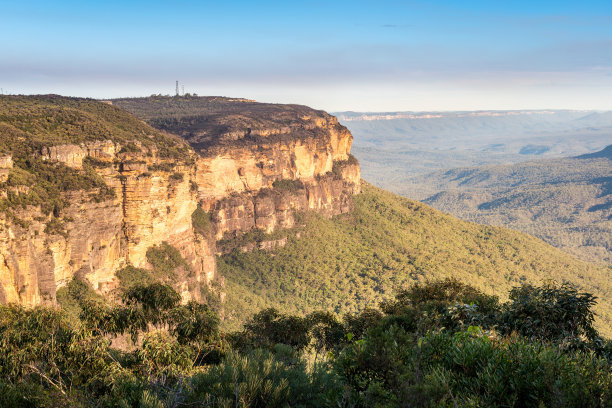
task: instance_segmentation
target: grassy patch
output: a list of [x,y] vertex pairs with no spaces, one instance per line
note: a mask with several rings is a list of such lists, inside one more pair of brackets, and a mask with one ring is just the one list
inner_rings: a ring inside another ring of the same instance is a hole
[[192,225],[196,232],[204,236],[208,236],[212,234],[212,230],[213,226],[210,213],[206,212],[198,205],[196,209],[192,214]]
[[136,285],[147,285],[153,283],[155,280],[152,275],[150,271],[141,268],[137,268],[131,265],[129,265],[116,272],[116,275],[119,280],[119,288],[123,291],[127,290]]

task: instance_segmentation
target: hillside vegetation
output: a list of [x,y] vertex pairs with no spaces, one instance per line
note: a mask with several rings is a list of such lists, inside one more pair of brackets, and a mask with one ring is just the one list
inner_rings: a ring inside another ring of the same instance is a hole
[[301,228],[285,232],[289,239],[286,246],[273,252],[255,251],[246,253],[236,250],[218,259],[219,273],[225,277],[227,296],[224,326],[236,327],[256,311],[271,306],[285,312],[304,314],[320,308],[340,314],[357,311],[391,297],[400,289],[414,282],[451,277],[467,282],[486,293],[503,296],[511,287],[525,283],[537,283],[550,279],[571,281],[600,298],[598,325],[607,336],[612,333],[612,314],[610,270],[580,261],[534,237],[503,228],[473,224],[442,213],[424,204],[404,198],[363,183],[363,193],[355,197],[355,209],[352,213],[328,220],[315,214],[305,214]]
[[44,147],[69,144],[80,144],[93,141],[110,140],[122,146],[119,153],[139,151],[143,148],[152,148],[159,157],[182,160],[186,159],[189,146],[176,137],[160,132],[122,110],[104,103],[89,99],[71,98],[54,95],[34,96],[0,96],[0,155],[10,155],[14,164],[5,183],[0,183],[0,191],[5,192],[0,202],[0,209],[19,222],[11,211],[29,205],[40,205],[45,214],[52,212],[57,215],[66,203],[61,193],[77,190],[96,190],[97,194],[91,195],[94,200],[106,199],[114,195],[94,169],[95,161],[86,159],[82,170],[70,168],[63,164],[43,160],[40,153]]
[[[32,309],[14,305],[0,307],[0,406],[13,407],[238,407],[420,407],[583,407],[604,408],[612,404],[612,342],[601,337],[593,324],[594,297],[567,284],[526,285],[513,289],[505,303],[457,280],[449,279],[411,286],[377,307],[339,319],[323,309],[304,316],[290,315],[269,307],[249,319],[240,330],[229,334],[219,329],[219,318],[205,305],[194,303],[180,304],[180,295],[169,286],[157,283],[135,286],[124,292],[122,304],[105,304],[103,300],[80,295],[75,301],[80,309],[77,324],[71,324],[64,310],[41,307]],[[121,349],[110,339],[129,335],[131,348]],[[85,294],[77,287],[73,294]]]
[[573,158],[539,160],[519,164],[464,168],[441,171],[412,179],[402,187],[403,194],[423,201],[428,204],[466,220],[493,225],[499,225],[523,231],[536,236],[563,250],[589,261],[612,263],[612,145],[602,151]]
[[92,99],[74,98],[53,95],[21,96],[0,96],[0,152],[13,154],[20,157],[39,153],[41,147],[65,144],[78,144],[89,141],[108,140],[121,144],[127,151],[134,148],[134,141],[146,147],[157,146],[159,156],[180,158],[189,147],[179,139],[154,129],[122,109]]
[[[219,329],[219,318],[205,305],[194,303],[180,304],[180,295],[169,286],[157,283],[135,286],[124,292],[122,304],[105,304],[102,300],[81,296],[75,301],[81,309],[78,324],[70,324],[64,310],[41,307],[32,309],[13,305],[0,307],[0,407],[186,407],[201,406],[219,408],[242,407],[420,407],[583,407],[604,408],[612,404],[612,342],[601,337],[593,325],[593,295],[577,291],[572,285],[526,285],[513,289],[505,303],[457,280],[449,279],[411,286],[380,306],[338,318],[322,309],[305,316],[288,315],[270,307],[250,318],[239,331],[228,333]],[[110,339],[130,335],[131,348],[119,349]]]

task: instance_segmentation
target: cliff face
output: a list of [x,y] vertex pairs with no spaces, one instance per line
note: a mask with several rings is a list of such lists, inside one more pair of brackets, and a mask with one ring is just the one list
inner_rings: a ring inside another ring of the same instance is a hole
[[[225,146],[203,151],[197,161],[196,182],[198,186],[198,200],[205,211],[211,211],[216,228],[216,235],[219,240],[227,235],[257,227],[269,232],[277,228],[290,228],[295,224],[294,215],[295,211],[315,210],[330,216],[349,211],[351,195],[359,192],[360,171],[357,163],[348,163],[352,137],[346,129],[339,133],[324,122],[321,128],[327,130],[328,139],[315,136],[291,140],[283,139],[262,143],[232,147]],[[283,180],[296,182],[277,187],[276,184]]]
[[[274,116],[287,109],[289,114],[262,121],[257,128],[255,118],[242,118],[235,127],[220,129],[219,121],[236,124],[225,116],[217,113],[214,120],[198,118],[209,125],[194,138],[182,135],[196,150],[184,149],[179,157],[166,157],[160,143],[150,145],[147,138],[140,141],[100,139],[38,147],[29,154],[49,166],[62,166],[78,174],[94,171],[115,194],[101,196],[97,188],[61,192],[64,207],[46,214],[43,205],[12,206],[0,215],[0,303],[14,302],[30,305],[55,302],[56,290],[76,276],[87,279],[99,293],[109,293],[118,286],[116,272],[127,265],[150,269],[146,250],[165,241],[178,249],[187,262],[190,270],[187,277],[175,284],[185,299],[200,299],[200,285],[209,285],[216,277],[216,241],[258,228],[270,233],[279,228],[292,228],[296,222],[296,212],[312,210],[331,216],[351,211],[351,196],[359,192],[360,169],[350,154],[352,135],[331,116],[301,106],[299,110],[311,111],[311,116],[295,116],[294,107],[275,106]],[[22,163],[14,151],[1,157],[0,166],[4,184],[0,188],[12,202],[31,193],[29,186],[12,186],[8,175],[22,171],[13,167],[13,160]],[[210,231],[204,233],[194,226],[192,215],[200,205],[211,220]]]
[[[203,259],[197,255],[199,249],[191,223],[191,215],[196,207],[195,192],[191,191],[189,181],[194,172],[190,167],[176,166],[145,154],[110,154],[96,165],[95,170],[115,192],[115,197],[97,202],[89,197],[96,191],[82,191],[66,193],[63,198],[71,204],[62,209],[60,218],[43,214],[38,207],[30,206],[17,212],[18,224],[4,214],[0,218],[2,229],[0,239],[0,301],[32,305],[54,300],[56,289],[66,284],[76,275],[87,279],[100,293],[106,293],[117,286],[115,272],[129,263],[137,267],[147,267],[146,250],[164,241],[178,248],[191,265],[197,282],[203,270]],[[66,159],[72,167],[76,164],[74,151],[87,151],[80,146],[68,145],[55,148],[56,154],[46,159],[61,162]],[[162,163],[177,171],[148,171]]]

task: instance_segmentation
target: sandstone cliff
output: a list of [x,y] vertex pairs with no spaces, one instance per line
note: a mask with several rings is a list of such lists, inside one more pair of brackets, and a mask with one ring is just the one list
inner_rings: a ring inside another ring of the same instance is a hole
[[[2,97],[0,103],[0,136],[2,150],[0,160],[0,190],[3,210],[0,214],[0,303],[15,302],[30,305],[55,302],[56,291],[76,276],[86,279],[99,293],[111,293],[118,285],[116,272],[127,265],[151,269],[146,252],[163,241],[178,249],[190,269],[174,283],[185,299],[201,299],[201,285],[208,285],[216,278],[216,241],[258,228],[267,232],[295,226],[297,212],[313,210],[331,217],[351,210],[351,196],[359,192],[360,169],[350,154],[352,136],[333,116],[301,106],[270,105],[216,98],[214,112],[189,105],[184,110],[190,114],[190,126],[186,132],[178,120],[175,130],[160,125],[160,121],[148,120],[152,124],[180,135],[191,145],[153,129],[117,108],[92,101],[53,97]],[[192,215],[199,208],[207,213],[211,223],[205,232],[195,226]],[[196,106],[209,98],[195,98]],[[261,248],[270,248],[283,243],[274,243]]]

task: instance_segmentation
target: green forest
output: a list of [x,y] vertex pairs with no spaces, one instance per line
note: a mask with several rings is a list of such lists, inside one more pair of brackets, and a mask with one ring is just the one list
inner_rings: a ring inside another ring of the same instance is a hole
[[[313,213],[304,214],[298,227],[291,230],[275,231],[273,236],[251,233],[243,236],[238,246],[246,239],[257,240],[278,239],[284,234],[288,239],[287,245],[272,252],[260,250],[242,252],[239,248],[218,258],[218,274],[224,277],[227,295],[223,327],[236,329],[255,311],[268,307],[274,307],[286,313],[307,314],[319,309],[341,314],[375,306],[382,300],[392,298],[397,291],[418,282],[453,277],[470,284],[483,292],[506,299],[510,288],[525,283],[539,284],[550,279],[573,282],[581,288],[599,297],[596,325],[608,337],[612,336],[612,295],[609,277],[610,269],[583,262],[529,235],[504,228],[485,226],[463,221],[418,202],[382,190],[362,182],[362,193],[354,197],[355,207],[351,213],[328,219]],[[222,252],[228,252],[227,243],[220,242]]]
[[501,225],[539,237],[552,245],[589,262],[612,264],[612,146],[599,152],[571,158],[544,159],[515,164],[461,168],[439,171],[405,180],[392,190],[409,197],[421,200],[427,204],[466,220],[489,225]]
[[[121,304],[110,305],[86,295],[87,289],[75,292],[81,311],[76,321],[57,308],[0,306],[0,406],[13,407],[488,407],[612,407],[612,342],[603,339],[593,325],[595,297],[570,285],[548,282],[541,286],[525,284],[512,288],[505,303],[453,278],[412,285],[377,306],[341,316],[322,310],[303,315],[286,314],[270,307],[255,314],[237,331],[225,332],[219,329],[220,319],[208,306],[192,302],[180,305],[180,296],[169,286],[159,283],[136,285],[124,291]],[[129,347],[116,348],[112,343],[120,337],[129,339]]]

